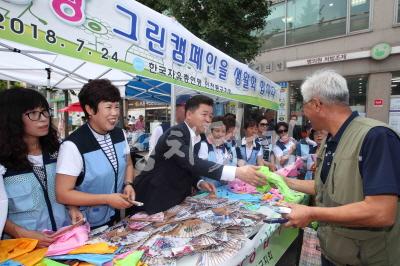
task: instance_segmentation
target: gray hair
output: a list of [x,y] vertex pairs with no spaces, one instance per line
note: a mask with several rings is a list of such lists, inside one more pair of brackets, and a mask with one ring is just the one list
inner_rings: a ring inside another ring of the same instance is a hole
[[328,69],[324,69],[315,72],[311,76],[307,77],[301,86],[301,93],[305,102],[309,101],[314,97],[318,97],[322,100],[320,101],[331,104],[335,103],[339,103],[349,105],[349,93],[347,85],[345,78],[334,71]]

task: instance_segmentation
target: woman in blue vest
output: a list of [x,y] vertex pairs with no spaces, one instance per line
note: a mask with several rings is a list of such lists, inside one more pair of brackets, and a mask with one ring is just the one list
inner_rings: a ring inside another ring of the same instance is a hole
[[130,149],[125,135],[122,129],[116,126],[120,114],[119,103],[121,99],[119,90],[107,79],[94,79],[84,85],[79,94],[79,102],[83,109],[88,122],[72,133],[61,145],[57,163],[57,177],[56,192],[58,201],[66,204],[80,207],[92,228],[113,224],[119,217],[119,212],[115,209],[123,209],[131,207],[135,202],[135,193],[133,187],[134,169],[130,155]]
[[[236,149],[230,146],[225,142],[226,132],[226,127],[223,122],[224,118],[221,116],[217,116],[212,119],[212,123],[210,129],[210,133],[206,139],[201,142],[198,156],[202,159],[218,163],[224,165],[230,165],[237,166],[237,160]],[[217,186],[225,185],[226,182],[204,177],[202,179]]]
[[312,155],[316,153],[317,144],[316,142],[310,139],[310,136],[312,128],[310,124],[303,126],[302,127],[300,132],[301,138],[299,141],[296,146],[296,156],[301,157],[304,163],[303,165],[303,169],[301,169],[301,175],[298,177],[301,179],[310,180],[312,179],[312,173],[313,175],[312,169],[311,169],[314,162],[313,160],[313,156]]
[[[46,229],[54,231],[71,223],[67,210],[64,205],[57,203],[55,196],[55,174],[57,155],[59,144],[56,130],[52,126],[49,106],[46,100],[41,94],[34,90],[22,88],[16,88],[3,91],[0,95],[0,163],[7,169],[3,176],[5,188],[8,196],[8,215],[4,231],[7,237],[20,238],[30,238],[39,240],[38,247],[49,246],[55,240],[50,236],[41,232]],[[76,221],[83,217],[77,208],[70,208],[71,221]]]
[[263,150],[259,142],[255,140],[258,138],[257,132],[258,133],[257,121],[250,119],[245,121],[244,126],[245,136],[242,140],[241,146],[237,147],[238,166],[247,165],[255,165],[262,166],[264,165],[263,154]]

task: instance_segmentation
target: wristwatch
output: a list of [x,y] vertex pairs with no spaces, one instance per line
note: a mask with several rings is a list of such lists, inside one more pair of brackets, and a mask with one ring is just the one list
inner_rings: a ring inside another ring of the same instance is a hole
[[133,188],[133,182],[131,181],[124,181],[124,187],[128,185],[132,186]]

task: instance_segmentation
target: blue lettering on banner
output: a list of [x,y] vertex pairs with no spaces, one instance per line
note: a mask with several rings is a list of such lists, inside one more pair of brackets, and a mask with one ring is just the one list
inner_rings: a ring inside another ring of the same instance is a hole
[[265,91],[265,83],[262,79],[260,82],[260,93],[259,91],[260,95],[264,95]]
[[249,88],[249,77],[250,77],[248,73],[245,71],[243,75],[243,88],[246,90],[250,89]]
[[201,70],[202,68],[203,52],[203,48],[194,44],[191,44],[191,48],[189,61],[191,62],[195,65],[198,70]]
[[236,68],[234,72],[235,82],[236,86],[240,86],[242,81],[242,70],[240,68]]
[[219,74],[219,79],[225,81],[226,81],[227,77],[228,62],[224,59],[220,61]]
[[148,20],[147,23],[146,33],[146,37],[149,41],[148,42],[148,50],[160,56],[164,56],[165,46],[165,29],[164,27],[160,27],[159,25],[152,21]]
[[206,56],[206,61],[208,65],[207,68],[207,73],[213,76],[215,76],[216,70],[216,68],[217,56],[215,56],[210,52],[208,52]]
[[255,76],[251,76],[250,81],[251,90],[252,88],[254,92],[255,90],[256,92],[256,88],[257,78]]
[[272,86],[271,87],[271,94],[272,98],[275,98],[276,93],[276,89]]
[[124,31],[114,28],[113,27],[113,32],[118,35],[122,36],[123,38],[127,38],[128,40],[137,42],[138,40],[137,33],[138,31],[137,26],[138,28],[137,21],[138,23],[137,15],[129,10],[125,8],[120,5],[116,5],[117,11],[129,16],[130,20],[130,29],[129,33],[124,32]]
[[266,86],[266,93],[268,96],[268,98],[271,94],[271,87],[269,83],[267,83]]
[[186,39],[185,39],[174,33],[172,33],[172,36],[171,41],[175,46],[173,51],[172,54],[173,61],[177,62],[179,64],[183,64],[185,63],[185,59],[186,43]]

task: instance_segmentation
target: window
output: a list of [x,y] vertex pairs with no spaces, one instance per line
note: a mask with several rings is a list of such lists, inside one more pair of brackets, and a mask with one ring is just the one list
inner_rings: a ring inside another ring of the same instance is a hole
[[356,31],[367,29],[369,28],[369,16],[370,4],[370,0],[351,0],[350,5],[350,30],[351,32]]
[[348,83],[349,95],[349,104],[352,110],[354,111],[358,111],[361,115],[365,115],[366,109],[366,95],[368,79],[367,76],[349,76],[351,77],[346,77],[347,85]]
[[287,45],[305,42],[342,35],[346,33],[347,0],[338,0],[334,1],[330,0],[289,0],[287,6]]
[[271,13],[266,19],[266,26],[260,35],[264,38],[263,49],[268,49],[328,38],[332,37],[341,36],[357,31],[370,29],[370,18],[371,0],[288,0],[275,4],[271,8]]
[[270,15],[266,18],[266,26],[261,34],[264,39],[263,48],[267,49],[284,46],[285,44],[285,16],[285,3],[274,4],[276,5],[271,6],[271,11]]
[[394,72],[392,76],[391,91],[391,95],[400,95],[400,72]]
[[396,23],[400,23],[400,0],[397,0],[397,16],[396,19],[397,17]]

